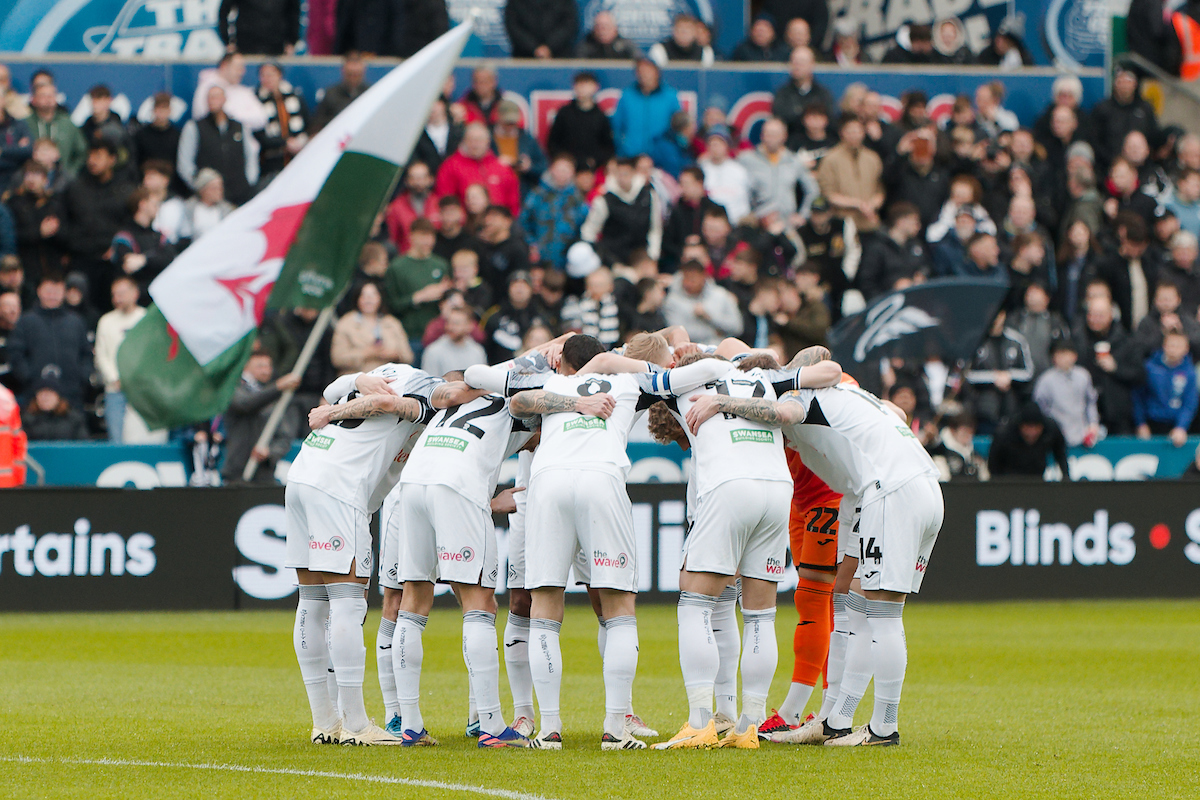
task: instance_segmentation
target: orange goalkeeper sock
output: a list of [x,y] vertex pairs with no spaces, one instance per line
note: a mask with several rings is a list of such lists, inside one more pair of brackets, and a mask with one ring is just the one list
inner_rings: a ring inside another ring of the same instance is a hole
[[794,601],[799,617],[793,640],[795,659],[791,682],[814,686],[824,670],[827,657],[832,626],[832,584],[801,578],[794,595]]

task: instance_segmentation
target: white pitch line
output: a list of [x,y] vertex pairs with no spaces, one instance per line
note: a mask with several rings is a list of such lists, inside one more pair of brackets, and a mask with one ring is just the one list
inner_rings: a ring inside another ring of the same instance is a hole
[[398,785],[476,794],[512,800],[554,800],[540,795],[509,790],[437,781],[352,773],[341,773],[324,771],[265,767],[230,764],[197,764],[104,758],[98,759],[52,759],[22,756],[0,757],[0,762],[44,764],[143,767],[202,770],[337,779],[391,785]]

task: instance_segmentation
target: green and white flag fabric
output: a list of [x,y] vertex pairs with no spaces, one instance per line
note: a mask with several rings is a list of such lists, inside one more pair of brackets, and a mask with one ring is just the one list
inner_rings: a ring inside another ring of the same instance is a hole
[[472,27],[469,21],[454,28],[386,75],[327,125],[265,189],[181,254],[149,287],[154,302],[146,315],[128,334],[118,353],[118,367],[124,395],[151,427],[184,426],[223,413],[232,396],[266,310],[302,306],[321,308],[332,304],[352,277],[358,254],[422,132],[428,111],[461,53]]

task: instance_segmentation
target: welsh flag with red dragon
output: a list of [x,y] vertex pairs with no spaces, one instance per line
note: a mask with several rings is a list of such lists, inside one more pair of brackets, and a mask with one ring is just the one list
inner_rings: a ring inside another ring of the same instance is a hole
[[265,189],[181,254],[149,287],[153,303],[145,316],[128,334],[117,355],[121,385],[128,400],[152,428],[183,426],[224,412],[234,392],[266,311],[304,307],[323,308],[334,303],[352,276],[358,255],[377,214],[389,198],[422,130],[429,109],[458,58],[471,30],[465,21],[386,75],[327,125]]

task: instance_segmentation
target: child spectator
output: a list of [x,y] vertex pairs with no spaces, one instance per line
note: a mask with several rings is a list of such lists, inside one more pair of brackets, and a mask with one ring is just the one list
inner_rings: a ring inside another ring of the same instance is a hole
[[453,289],[460,292],[467,306],[477,316],[487,309],[491,307],[493,296],[491,286],[483,281],[479,275],[479,256],[474,250],[464,249],[454,253],[451,258],[451,278]]
[[1168,435],[1174,447],[1181,447],[1186,442],[1188,429],[1196,415],[1200,397],[1197,386],[1196,368],[1189,355],[1190,345],[1188,339],[1180,329],[1165,333],[1161,350],[1145,361],[1146,381],[1133,390],[1133,414],[1139,438],[1145,439],[1153,435]]
[[1045,414],[1057,422],[1069,446],[1093,445],[1099,436],[1099,416],[1097,406],[1097,394],[1088,371],[1077,365],[1078,355],[1075,345],[1069,340],[1062,340],[1054,343],[1052,357],[1054,366],[1039,377],[1034,388],[1033,399]]

